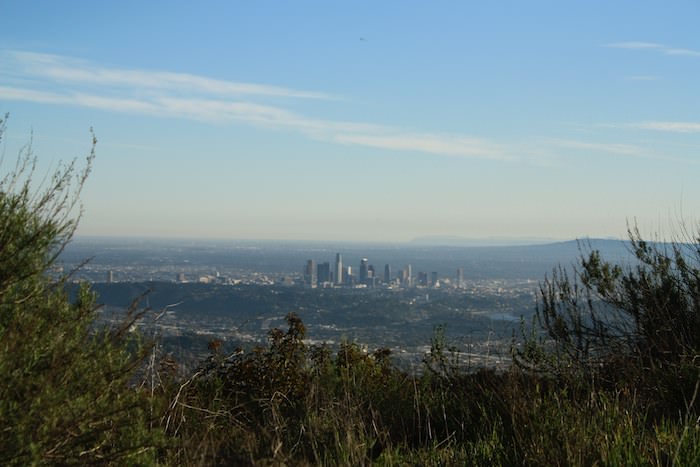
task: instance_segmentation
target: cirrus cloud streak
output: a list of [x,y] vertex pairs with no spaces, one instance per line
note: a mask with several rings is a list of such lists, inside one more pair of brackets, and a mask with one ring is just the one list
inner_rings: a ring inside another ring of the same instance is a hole
[[125,112],[153,116],[182,118],[216,123],[239,122],[281,130],[296,131],[316,140],[400,151],[409,151],[438,155],[499,160],[510,159],[503,148],[489,141],[468,136],[418,133],[370,123],[329,120],[310,118],[283,107],[257,103],[250,100],[256,97],[277,98],[332,99],[330,95],[321,92],[299,91],[283,87],[222,81],[194,75],[157,71],[125,70],[101,67],[85,61],[67,57],[29,52],[6,51],[0,53],[0,59],[14,71],[6,74],[5,82],[15,82],[15,86],[0,86],[0,99],[26,101],[56,105],[68,105],[114,112]]
[[667,55],[700,57],[700,51],[686,48],[681,48],[671,47],[656,43],[636,41],[629,41],[625,42],[620,42],[608,44],[605,47],[635,50],[645,50],[658,52]]
[[681,133],[700,133],[700,122],[689,122],[667,121],[652,121],[648,122],[631,123],[624,125],[627,127],[637,129]]

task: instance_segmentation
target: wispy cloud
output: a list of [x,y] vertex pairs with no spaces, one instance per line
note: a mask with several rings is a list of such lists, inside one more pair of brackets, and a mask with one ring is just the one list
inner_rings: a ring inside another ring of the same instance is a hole
[[[610,154],[618,156],[637,158],[684,164],[700,165],[700,161],[693,159],[685,158],[663,151],[655,150],[633,144],[617,143],[604,143],[566,139],[550,139],[545,141],[551,146],[562,149],[585,150],[586,152]],[[609,125],[603,125],[606,127],[613,127]]]
[[70,57],[21,51],[6,51],[1,54],[0,58],[19,73],[36,78],[44,78],[59,83],[92,85],[116,87],[147,89],[162,91],[181,91],[223,96],[262,96],[316,99],[334,99],[335,97],[327,93],[299,90],[276,86],[218,80],[190,74],[159,71],[148,71],[102,67],[87,61]]
[[660,49],[664,47],[659,44],[647,42],[631,41],[621,42],[606,44],[606,47],[614,48],[633,49]]
[[142,113],[155,115],[160,113],[160,109],[152,103],[136,99],[106,97],[79,93],[61,93],[42,91],[24,88],[5,86],[0,86],[0,99],[32,102],[46,104],[65,105],[69,105],[113,111]]
[[0,86],[0,98],[7,100],[14,100],[48,104],[66,104],[70,103],[70,99],[67,96],[54,93],[29,89],[7,86]]
[[510,160],[514,159],[501,146],[481,139],[456,136],[421,134],[404,134],[398,133],[393,135],[342,134],[335,135],[334,140],[341,143],[354,144],[378,148],[398,150],[406,150],[460,157],[477,157],[502,160]]
[[647,122],[640,122],[624,124],[625,127],[637,129],[658,131],[680,133],[700,133],[700,122],[657,121],[651,121]]
[[164,113],[201,120],[219,121],[224,120],[235,120],[273,128],[286,129],[297,131],[317,140],[384,149],[421,152],[430,154],[503,160],[510,159],[504,149],[495,144],[482,139],[451,135],[413,133],[385,126],[356,122],[333,121],[307,118],[294,112],[276,107],[250,103],[210,101],[186,99],[165,98],[158,101],[164,106]]
[[602,152],[628,156],[648,156],[647,152],[644,148],[634,145],[618,143],[601,143],[587,142],[575,140],[563,139],[548,139],[549,143],[560,148],[577,149],[589,150],[597,152]]
[[700,57],[700,51],[684,48],[678,48],[650,42],[629,41],[627,42],[621,42],[606,44],[606,47],[615,48],[637,50],[646,50],[653,51],[667,55],[678,55],[685,56]]
[[463,135],[447,135],[407,131],[387,126],[358,122],[327,120],[310,118],[283,107],[252,102],[257,97],[276,98],[331,99],[331,95],[321,92],[301,91],[283,87],[223,81],[195,75],[157,71],[127,70],[102,67],[89,62],[68,57],[27,52],[7,51],[0,53],[0,59],[12,72],[5,81],[14,82],[14,86],[0,86],[0,99],[36,102],[46,104],[77,106],[115,112],[124,112],[174,118],[181,118],[219,123],[239,122],[281,130],[295,131],[317,140],[342,144],[456,157],[502,160],[511,159],[505,148],[486,140]]
[[[330,143],[461,158],[509,161],[517,160],[535,164],[548,163],[567,150],[582,150],[631,157],[657,157],[642,148],[634,145],[560,139],[547,139],[533,146],[526,143],[517,146],[464,134],[446,134],[402,129],[387,125],[309,117],[292,109],[298,99],[333,99],[331,95],[321,92],[296,90],[284,87],[216,80],[201,76],[159,71],[127,70],[102,67],[86,61],[67,57],[26,52],[0,51],[0,100],[11,100],[80,107],[110,112],[128,113],[166,118],[177,118],[222,124],[245,124],[302,134],[309,138]],[[700,123],[686,122],[644,122],[618,125],[629,128],[688,133],[700,133]],[[641,43],[626,43],[628,48],[658,48],[657,44]],[[335,104],[344,105],[347,101],[337,100]]]

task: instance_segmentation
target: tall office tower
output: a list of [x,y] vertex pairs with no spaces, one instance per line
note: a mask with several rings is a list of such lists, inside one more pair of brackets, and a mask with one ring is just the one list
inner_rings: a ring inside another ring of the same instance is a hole
[[418,274],[418,285],[421,286],[428,286],[428,276],[427,272],[419,271]]
[[308,287],[312,288],[316,287],[317,280],[316,271],[314,260],[308,260],[304,269],[304,285]]
[[438,282],[438,272],[433,271],[432,273],[431,271],[431,278],[430,285],[433,287],[435,287],[439,285]]
[[354,279],[351,266],[347,266],[347,267],[343,273],[343,277],[346,285],[351,286],[353,286]]
[[464,286],[464,269],[461,267],[457,269],[456,284],[457,288],[463,288]]
[[317,281],[319,284],[328,283],[331,281],[331,271],[329,262],[325,262],[317,264]]
[[376,287],[377,281],[378,279],[374,266],[370,264],[368,267],[368,271],[367,275],[366,284],[369,287]]
[[388,284],[391,282],[391,267],[389,264],[385,264],[384,273],[384,281],[387,285]]
[[397,277],[399,281],[399,282],[402,286],[406,286],[407,284],[407,273],[406,269],[400,269],[397,273]]
[[365,284],[367,280],[368,276],[368,260],[367,258],[363,258],[360,263],[359,280],[360,284]]
[[339,253],[336,254],[335,267],[335,280],[336,284],[341,285],[343,284],[344,280],[343,268],[342,255]]
[[412,267],[410,264],[406,266],[406,286],[411,288],[413,284]]

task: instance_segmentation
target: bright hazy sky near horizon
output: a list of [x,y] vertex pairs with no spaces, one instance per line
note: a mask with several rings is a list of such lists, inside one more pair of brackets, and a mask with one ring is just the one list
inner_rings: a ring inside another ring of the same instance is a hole
[[681,218],[695,222],[700,211],[700,1],[365,1],[343,2],[315,1],[129,1],[113,2],[5,0],[0,29],[0,113],[11,113],[2,147],[5,159],[1,172],[13,167],[12,158],[33,132],[33,147],[45,170],[90,151],[90,126],[98,136],[97,159],[82,196],[85,211],[78,234],[89,235],[400,242],[423,236],[537,238],[624,237],[627,223],[636,220],[643,232],[661,231]]

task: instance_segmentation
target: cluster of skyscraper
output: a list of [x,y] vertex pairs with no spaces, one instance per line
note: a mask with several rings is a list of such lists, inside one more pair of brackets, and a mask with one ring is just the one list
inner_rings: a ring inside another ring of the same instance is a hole
[[[303,282],[306,287],[319,287],[342,286],[353,287],[357,286],[374,287],[381,285],[387,286],[410,287],[417,285],[427,287],[440,287],[438,272],[419,272],[415,278],[410,264],[393,275],[391,265],[385,263],[383,276],[380,276],[373,265],[369,263],[367,258],[361,259],[359,267],[359,273],[355,274],[352,267],[343,265],[342,254],[337,253],[334,266],[331,270],[330,262],[316,264],[312,258],[308,260],[303,270]],[[464,277],[463,268],[458,268],[454,286],[462,288],[464,284]]]

